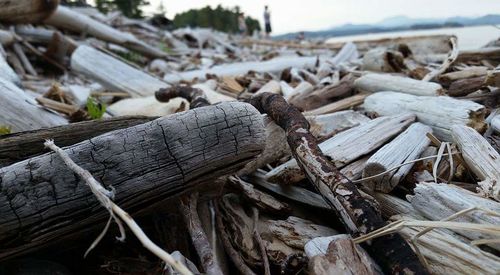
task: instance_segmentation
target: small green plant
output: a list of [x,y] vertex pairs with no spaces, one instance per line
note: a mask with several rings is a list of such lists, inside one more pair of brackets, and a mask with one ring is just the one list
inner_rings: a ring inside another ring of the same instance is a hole
[[106,105],[103,103],[101,103],[96,99],[92,97],[88,97],[86,105],[89,116],[93,119],[97,119],[101,118],[104,114],[106,110]]
[[11,128],[10,126],[0,125],[0,135],[4,135],[12,133],[11,132]]

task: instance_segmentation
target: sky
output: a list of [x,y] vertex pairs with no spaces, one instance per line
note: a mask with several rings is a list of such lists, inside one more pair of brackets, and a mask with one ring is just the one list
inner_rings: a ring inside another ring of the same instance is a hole
[[172,18],[178,13],[194,8],[200,8],[210,4],[213,8],[220,4],[225,7],[240,6],[242,11],[259,20],[262,25],[264,5],[268,5],[271,12],[271,20],[274,34],[281,34],[289,32],[322,30],[348,23],[375,23],[389,17],[401,15],[416,18],[439,18],[457,16],[480,16],[488,14],[500,14],[500,0],[150,0],[150,6],[144,8],[146,14],[154,12],[162,1],[167,13],[167,18]]

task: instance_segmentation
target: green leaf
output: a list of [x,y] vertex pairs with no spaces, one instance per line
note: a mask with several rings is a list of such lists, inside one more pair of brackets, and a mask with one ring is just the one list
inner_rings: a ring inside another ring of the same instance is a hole
[[106,110],[106,105],[103,103],[101,103],[96,99],[92,97],[88,97],[86,105],[89,116],[93,119],[97,119],[101,118],[104,114]]
[[11,127],[9,126],[0,125],[0,135],[4,135],[12,133],[11,132]]

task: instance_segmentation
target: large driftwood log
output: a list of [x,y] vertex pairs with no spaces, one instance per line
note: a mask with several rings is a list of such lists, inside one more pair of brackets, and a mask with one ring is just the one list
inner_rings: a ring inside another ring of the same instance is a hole
[[130,127],[153,120],[156,117],[120,117],[116,118],[86,121],[60,126],[16,133],[4,136],[0,136],[0,167],[12,164],[49,151],[44,148],[43,142],[48,139],[53,139],[60,147],[69,146],[90,138],[115,130]]
[[[389,143],[384,146],[369,158],[363,171],[363,177],[370,177],[387,171],[392,168],[405,162],[413,160],[419,157],[421,153],[425,150],[430,143],[430,141],[426,136],[427,133],[433,133],[430,127],[420,123],[413,123],[410,127]],[[387,193],[391,191],[409,172],[413,165],[407,165],[380,176],[363,182],[363,185],[367,187],[371,190],[381,191]]]
[[467,165],[481,181],[478,184],[481,190],[480,191],[488,196],[500,202],[500,154],[475,130],[469,127],[461,125],[456,125],[452,127],[452,135],[454,140],[457,144]]
[[58,6],[60,0],[0,0],[0,22],[9,23],[17,23],[24,24],[35,23],[39,23],[51,15]]
[[[427,219],[436,221],[444,219],[460,211],[470,208],[475,207],[498,213],[500,212],[500,203],[493,200],[487,199],[482,197],[477,194],[451,184],[421,183],[414,189],[415,195],[407,197],[413,207]],[[496,216],[480,211],[474,211],[455,219],[453,221],[496,225],[500,224],[500,217]],[[451,229],[454,231],[472,240],[483,239],[494,239],[499,237],[478,231],[470,230]],[[490,246],[500,251],[500,245],[492,243]]]
[[354,81],[354,87],[359,90],[372,93],[384,91],[391,91],[422,96],[435,96],[443,94],[445,92],[440,84],[413,79],[406,77],[395,76],[387,74],[377,74],[371,73],[363,76]]
[[451,96],[463,96],[467,95],[471,93],[487,87],[488,86],[493,86],[497,87],[500,86],[500,71],[496,70],[497,71],[488,71],[486,75],[476,77],[458,80],[451,83],[448,89],[448,94]]
[[[66,148],[65,150],[74,161],[83,168],[89,171],[107,187],[112,186],[115,190],[115,203],[131,211],[147,208],[153,204],[172,196],[197,188],[201,183],[208,182],[224,174],[233,173],[262,150],[264,143],[264,129],[261,116],[252,106],[244,103],[223,103],[218,105],[200,108],[156,120],[129,128],[113,131]],[[89,188],[74,175],[55,154],[50,153],[20,162],[0,169],[0,179],[2,183],[2,192],[0,196],[0,241],[1,245],[0,259],[15,255],[71,236],[72,234],[86,232],[105,219],[107,213],[92,194]]]
[[486,125],[484,121],[486,110],[484,106],[467,100],[460,100],[445,96],[437,97],[422,97],[400,93],[390,92],[380,92],[369,96],[365,99],[364,106],[367,111],[376,113],[383,116],[398,114],[402,112],[409,112],[414,113],[417,117],[418,121],[430,126],[437,137],[446,141],[451,141],[451,127],[456,124],[469,126],[481,132],[486,129]]
[[236,63],[219,65],[214,66],[208,69],[195,70],[177,73],[173,73],[165,75],[164,80],[169,83],[173,84],[183,80],[190,81],[196,78],[203,81],[206,77],[206,74],[214,74],[220,77],[225,76],[234,76],[246,74],[249,71],[273,73],[278,73],[287,68],[292,67],[300,68],[307,67],[314,67],[317,61],[317,57],[278,57],[264,62],[257,61],[253,61]]
[[166,52],[164,52],[143,42],[130,33],[126,33],[118,30],[91,18],[84,14],[74,11],[67,7],[59,6],[55,12],[44,22],[47,24],[52,25],[58,28],[66,29],[82,33],[87,33],[99,39],[120,45],[143,54],[147,56],[159,58],[167,56]]
[[456,62],[461,62],[480,61],[485,60],[492,61],[496,61],[496,62],[500,61],[500,47],[485,47],[487,48],[482,48],[475,50],[466,50],[460,51],[457,59]]
[[117,59],[100,51],[88,46],[82,45],[77,48],[73,53],[71,57],[71,69],[88,77],[97,81],[105,87],[113,91],[122,92],[126,92],[133,96],[147,96],[154,95],[155,91],[169,86],[168,84]]
[[[367,154],[380,147],[390,139],[401,132],[415,120],[415,115],[404,115],[389,117],[381,117],[340,133],[325,141],[319,144],[319,147],[325,155],[329,157],[337,168],[343,167],[360,157]],[[306,177],[298,165],[295,158],[276,167],[267,174],[268,180],[272,182],[283,183],[291,183],[298,182]]]
[[452,72],[444,74],[438,76],[438,80],[442,83],[446,85],[448,85],[452,82],[458,80],[477,77],[486,75],[488,71],[488,67],[473,66],[471,67],[467,67],[464,69],[460,71]]
[[[429,265],[430,271],[434,274],[496,274],[500,269],[500,259],[492,254],[487,253],[476,246],[471,245],[468,240],[447,229],[442,229],[436,228],[417,238],[417,246],[422,254],[426,259]],[[375,193],[374,196],[377,200],[382,210],[382,213],[388,218],[394,216],[391,220],[402,218],[410,219],[425,220],[412,206],[409,202],[387,194],[381,193]],[[405,239],[410,240],[415,237],[423,229],[406,227],[399,231]]]
[[1,77],[0,78],[0,125],[10,127],[13,132],[17,132],[61,125],[66,124],[67,120],[56,114],[48,111],[37,105],[35,101],[22,90],[11,82]]
[[[378,211],[359,191],[355,185],[338,171],[334,164],[327,159],[318,145],[316,140],[309,131],[309,124],[302,114],[295,108],[287,104],[285,100],[280,96],[272,94],[262,94],[251,99],[251,103],[259,109],[272,117],[274,121],[287,132],[287,139],[294,157],[297,161],[309,180],[332,208],[343,223],[345,229],[351,234],[366,234],[385,225]],[[374,239],[367,247],[371,252],[371,256],[375,257],[386,273],[423,274],[427,273],[414,253],[403,239],[398,234],[391,234]]]

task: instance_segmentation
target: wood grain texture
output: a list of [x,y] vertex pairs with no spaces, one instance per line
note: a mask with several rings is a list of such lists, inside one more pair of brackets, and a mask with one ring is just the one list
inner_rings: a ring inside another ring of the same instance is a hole
[[412,79],[407,77],[403,77],[386,74],[377,74],[371,73],[363,76],[354,81],[354,87],[359,90],[372,93],[384,91],[391,91],[422,96],[436,96],[445,93],[440,84]]
[[24,24],[35,23],[39,23],[51,15],[58,6],[60,0],[0,0],[0,22],[9,23],[19,23]]
[[[212,182],[215,178],[235,171],[260,152],[264,145],[264,129],[261,116],[256,109],[246,103],[224,103],[197,109],[165,117],[140,125],[107,133],[64,149],[76,163],[88,171],[106,187],[112,186],[116,191],[115,202],[129,212],[147,208],[155,203],[197,187],[203,182]],[[105,219],[107,213],[92,194],[89,188],[63,164],[62,160],[53,153],[47,153],[0,169],[1,192],[0,197],[0,259],[20,253],[39,246],[69,237],[74,233],[82,234]]]

